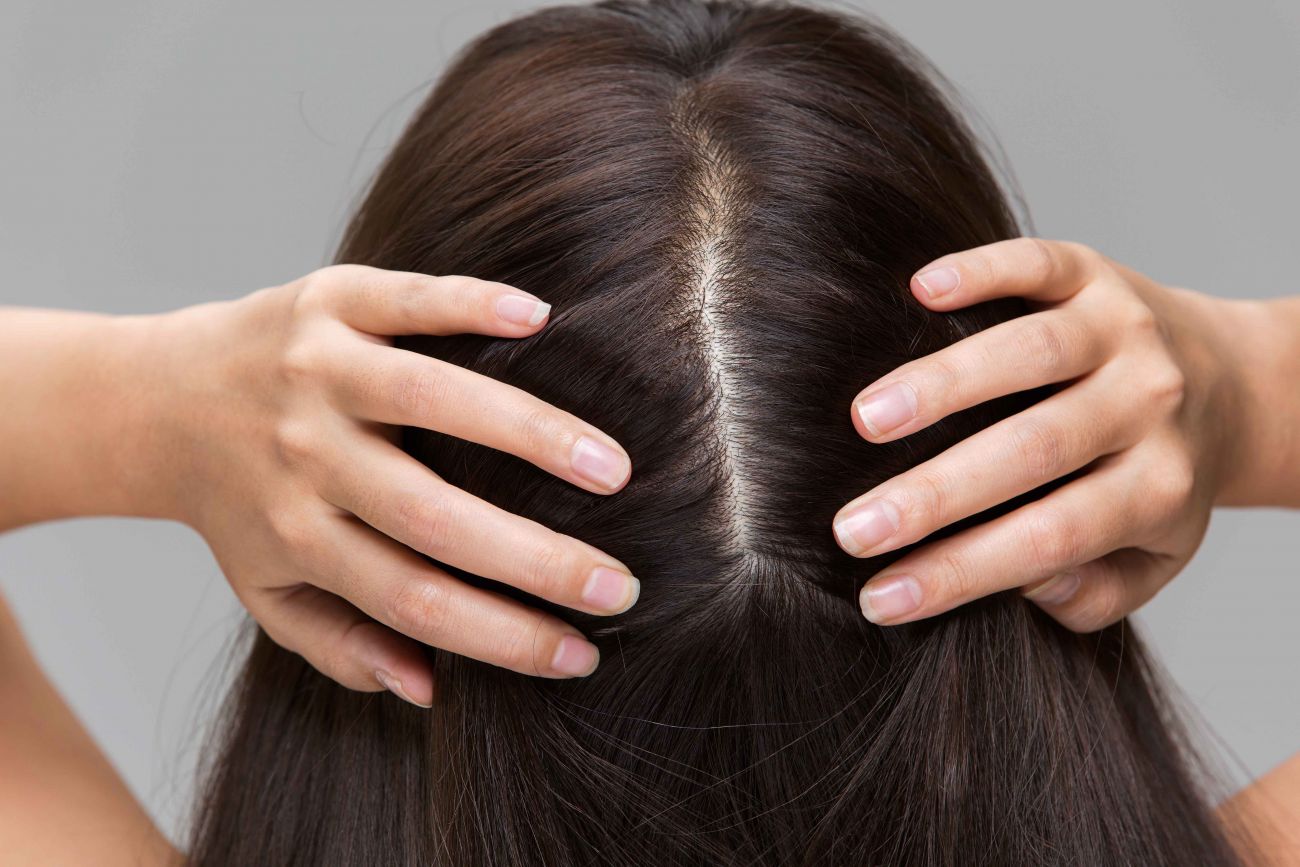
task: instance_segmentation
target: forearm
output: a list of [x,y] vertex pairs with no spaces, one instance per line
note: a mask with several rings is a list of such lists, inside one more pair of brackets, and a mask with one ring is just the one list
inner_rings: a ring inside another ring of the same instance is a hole
[[0,498],[0,530],[51,519],[87,515],[160,515],[166,510],[152,453],[156,451],[157,359],[150,359],[150,337],[156,321],[150,317],[120,317],[65,311],[0,308]]
[[1231,323],[1232,333],[1223,336],[1231,354],[1239,360],[1239,371],[1234,381],[1241,397],[1236,403],[1236,422],[1227,421],[1228,446],[1234,456],[1224,479],[1219,503],[1223,505],[1300,507],[1300,297],[1288,297],[1268,301],[1236,302],[1237,313],[1222,322]]

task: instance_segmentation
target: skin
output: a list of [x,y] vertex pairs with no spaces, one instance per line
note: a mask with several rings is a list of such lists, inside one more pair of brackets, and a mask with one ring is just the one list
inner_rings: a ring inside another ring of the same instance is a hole
[[[455,581],[412,553],[416,550],[586,611],[615,610],[635,602],[636,582],[609,556],[451,489],[393,446],[394,425],[420,425],[509,451],[598,495],[616,492],[631,474],[625,453],[599,431],[514,389],[390,347],[394,334],[472,332],[519,339],[545,327],[535,299],[501,284],[335,267],[243,299],[151,317],[109,317],[49,311],[0,310],[0,390],[9,411],[0,414],[0,530],[75,515],[133,515],[184,520],[207,538],[236,592],[271,636],[350,688],[392,691],[421,705],[434,697],[419,641],[541,676],[557,676],[555,649],[582,638],[568,625]],[[1229,303],[1162,286],[1076,245],[1019,240],[943,258],[935,266],[956,268],[960,284],[946,296],[930,298],[922,274],[911,282],[919,300],[940,311],[1003,295],[1024,295],[1039,311],[905,366],[867,387],[855,404],[854,423],[871,442],[898,438],[983,399],[1048,383],[1072,383],[1049,401],[990,429],[856,500],[889,497],[898,508],[899,528],[876,551],[922,539],[935,529],[1081,466],[1091,470],[1033,506],[910,554],[867,585],[917,574],[925,616],[1006,587],[1043,588],[1064,561],[1085,576],[1069,599],[1055,602],[1041,589],[1034,600],[1074,629],[1096,628],[1139,604],[1175,573],[1200,541],[1211,504],[1300,506],[1300,395],[1300,299]],[[40,670],[0,599],[0,849],[24,863],[170,865],[181,862]],[[1225,823],[1252,836],[1273,867],[1300,865],[1296,845],[1282,830],[1300,826],[1300,762],[1293,758],[1220,808]],[[915,395],[916,417],[887,432],[870,430],[855,407],[879,390],[904,381]],[[603,610],[581,601],[596,566],[618,573]],[[612,448],[608,481],[596,481],[583,438]],[[498,302],[513,302],[523,324],[503,319]]]
[[1,529],[75,515],[131,515],[180,520],[203,534],[238,597],[271,637],[341,684],[359,690],[389,689],[414,704],[430,705],[435,690],[423,644],[541,677],[582,676],[596,668],[597,651],[573,626],[494,593],[468,586],[419,555],[515,586],[553,602],[595,614],[619,613],[635,602],[639,585],[623,564],[598,549],[501,510],[445,483],[394,445],[398,424],[428,428],[507,451],[599,496],[623,488],[631,472],[629,458],[612,439],[584,422],[505,384],[390,345],[393,335],[474,333],[522,339],[543,329],[549,307],[512,287],[461,277],[435,277],[339,265],[232,302],[198,306],[159,316],[121,317],[16,309],[0,311],[0,389],[7,407],[0,420]]
[[854,401],[852,423],[867,441],[882,443],[905,437],[952,413],[1000,396],[1052,383],[1064,386],[1040,403],[990,427],[859,497],[837,513],[834,530],[841,547],[857,557],[883,553],[924,539],[935,531],[1080,469],[1084,472],[1053,492],[1000,517],[913,550],[867,582],[860,597],[865,617],[887,626],[929,617],[990,593],[1016,589],[1075,631],[1095,631],[1136,610],[1174,577],[1198,549],[1214,505],[1300,506],[1300,402],[1293,387],[1300,377],[1300,298],[1234,302],[1162,285],[1079,244],[1020,238],[944,257],[921,269],[910,283],[915,298],[935,311],[949,311],[1001,296],[1024,296],[1034,311],[898,368],[865,388]]

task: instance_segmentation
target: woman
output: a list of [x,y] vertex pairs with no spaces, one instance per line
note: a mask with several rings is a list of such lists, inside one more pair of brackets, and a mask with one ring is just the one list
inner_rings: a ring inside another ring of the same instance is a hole
[[[1009,242],[1015,226],[966,133],[904,51],[877,31],[807,10],[668,2],[551,10],[493,31],[460,60],[412,123],[355,219],[339,258],[402,271],[478,274],[501,283],[457,282],[454,304],[439,284],[353,269],[219,313],[148,324],[201,358],[209,322],[240,332],[291,333],[284,400],[261,384],[239,389],[259,426],[276,422],[276,453],[332,505],[328,519],[306,515],[301,492],[240,526],[209,497],[147,491],[145,513],[180,514],[203,529],[233,579],[288,562],[288,576],[243,595],[270,635],[346,685],[431,702],[433,689],[416,639],[523,672],[585,678],[537,682],[446,654],[433,657],[442,694],[431,714],[338,689],[263,635],[253,649],[195,838],[194,863],[1062,863],[1233,864],[1237,856],[1201,801],[1133,635],[1122,626],[1076,636],[1003,594],[918,626],[883,632],[854,613],[859,586],[868,618],[886,624],[934,614],[988,591],[1022,585],[1067,626],[1096,630],[1151,594],[1194,549],[1215,497],[1262,498],[1267,471],[1205,422],[1229,400],[1256,409],[1224,385],[1245,353],[1220,355],[1213,375],[1203,356],[1230,327],[1217,302],[1163,289],[1073,247]],[[922,270],[913,290],[943,311],[1002,294],[1027,294],[1049,309],[1030,317],[1006,301],[940,317],[903,295],[908,276],[939,249],[982,248]],[[436,360],[382,348],[378,335],[477,331],[512,337],[537,332],[544,293],[559,314],[530,341],[422,337],[403,344]],[[218,489],[264,493],[262,484],[227,478],[230,459],[179,448]],[[1010,446],[995,481],[950,491],[935,483]],[[442,430],[409,434],[405,447],[438,475],[384,450],[374,422]],[[1067,423],[1104,396],[1113,414],[1101,431]],[[977,383],[935,376],[983,355],[993,360]],[[1026,532],[1031,551],[1008,568],[987,558]],[[1162,482],[1157,496],[1122,496],[1137,472]],[[368,424],[342,439],[325,402]],[[1002,365],[1009,345],[1034,345],[1036,364]],[[1057,394],[999,395],[1083,376]],[[494,317],[511,304],[531,307],[515,328]],[[1258,308],[1233,305],[1231,320],[1253,328]],[[549,481],[541,469],[582,484],[604,500]],[[1203,467],[1195,479],[1143,457]],[[942,527],[939,541],[903,555],[903,548]],[[339,286],[348,275],[371,281],[368,293]],[[439,562],[433,566],[379,535],[380,531]],[[19,481],[62,469],[15,468]],[[541,470],[476,445],[518,452]],[[1167,341],[1150,327],[1159,320],[1182,339]]]

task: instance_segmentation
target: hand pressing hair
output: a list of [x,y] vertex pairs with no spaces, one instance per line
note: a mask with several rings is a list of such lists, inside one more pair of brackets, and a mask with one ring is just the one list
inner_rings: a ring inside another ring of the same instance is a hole
[[841,547],[857,557],[876,555],[918,542],[938,530],[1079,470],[1078,475],[1035,501],[907,553],[865,584],[860,597],[864,614],[874,622],[893,625],[928,617],[994,592],[1016,588],[1069,628],[1088,632],[1111,624],[1145,603],[1189,561],[1205,534],[1211,507],[1244,473],[1235,439],[1244,379],[1239,344],[1251,334],[1256,307],[1163,286],[1079,244],[1023,238],[945,256],[924,268],[910,281],[914,297],[933,311],[949,311],[1003,296],[1027,298],[1033,312],[982,331],[929,356],[905,364],[865,388],[852,403],[853,425],[874,444],[899,440],[959,410],[1002,396],[1051,384],[1065,384],[1048,398],[974,435],[848,503],[835,517],[834,530]]
[[503,596],[464,583],[421,556],[517,587],[556,603],[593,614],[620,613],[635,602],[639,585],[620,562],[575,539],[497,508],[439,479],[394,444],[401,425],[429,428],[511,453],[597,495],[621,490],[632,471],[626,453],[604,433],[516,388],[447,363],[394,347],[390,335],[469,333],[522,339],[544,328],[549,305],[509,286],[463,277],[435,277],[339,265],[234,302],[181,310],[162,321],[166,384],[158,389],[172,404],[169,447],[182,471],[179,517],[203,533],[240,600],[272,638],[345,686],[360,690],[387,688],[416,704],[429,705],[435,688],[422,645],[434,646],[535,676],[585,676],[597,666],[597,651],[573,626]]

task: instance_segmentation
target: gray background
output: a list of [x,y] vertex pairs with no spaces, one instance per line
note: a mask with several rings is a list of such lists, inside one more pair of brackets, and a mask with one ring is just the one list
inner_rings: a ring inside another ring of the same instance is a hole
[[[294,278],[326,262],[352,201],[432,79],[466,38],[532,4],[487,0],[433,0],[424,3],[258,2],[0,0],[0,302],[113,311],[156,311],[239,294]],[[1300,5],[1288,0],[1223,3],[1219,0],[945,3],[881,0],[868,7],[918,45],[954,80],[1006,150],[1042,235],[1082,240],[1160,279],[1231,297],[1297,292],[1296,203],[1300,198]],[[150,810],[173,833],[186,813],[202,724],[224,683],[219,661],[240,614],[203,541],[183,526],[107,519],[38,526],[0,537],[0,580],[47,669]],[[1261,771],[1300,748],[1300,693],[1297,689],[1300,517],[1283,512],[1218,512],[1199,558],[1141,616],[1154,647],[1241,773]]]

